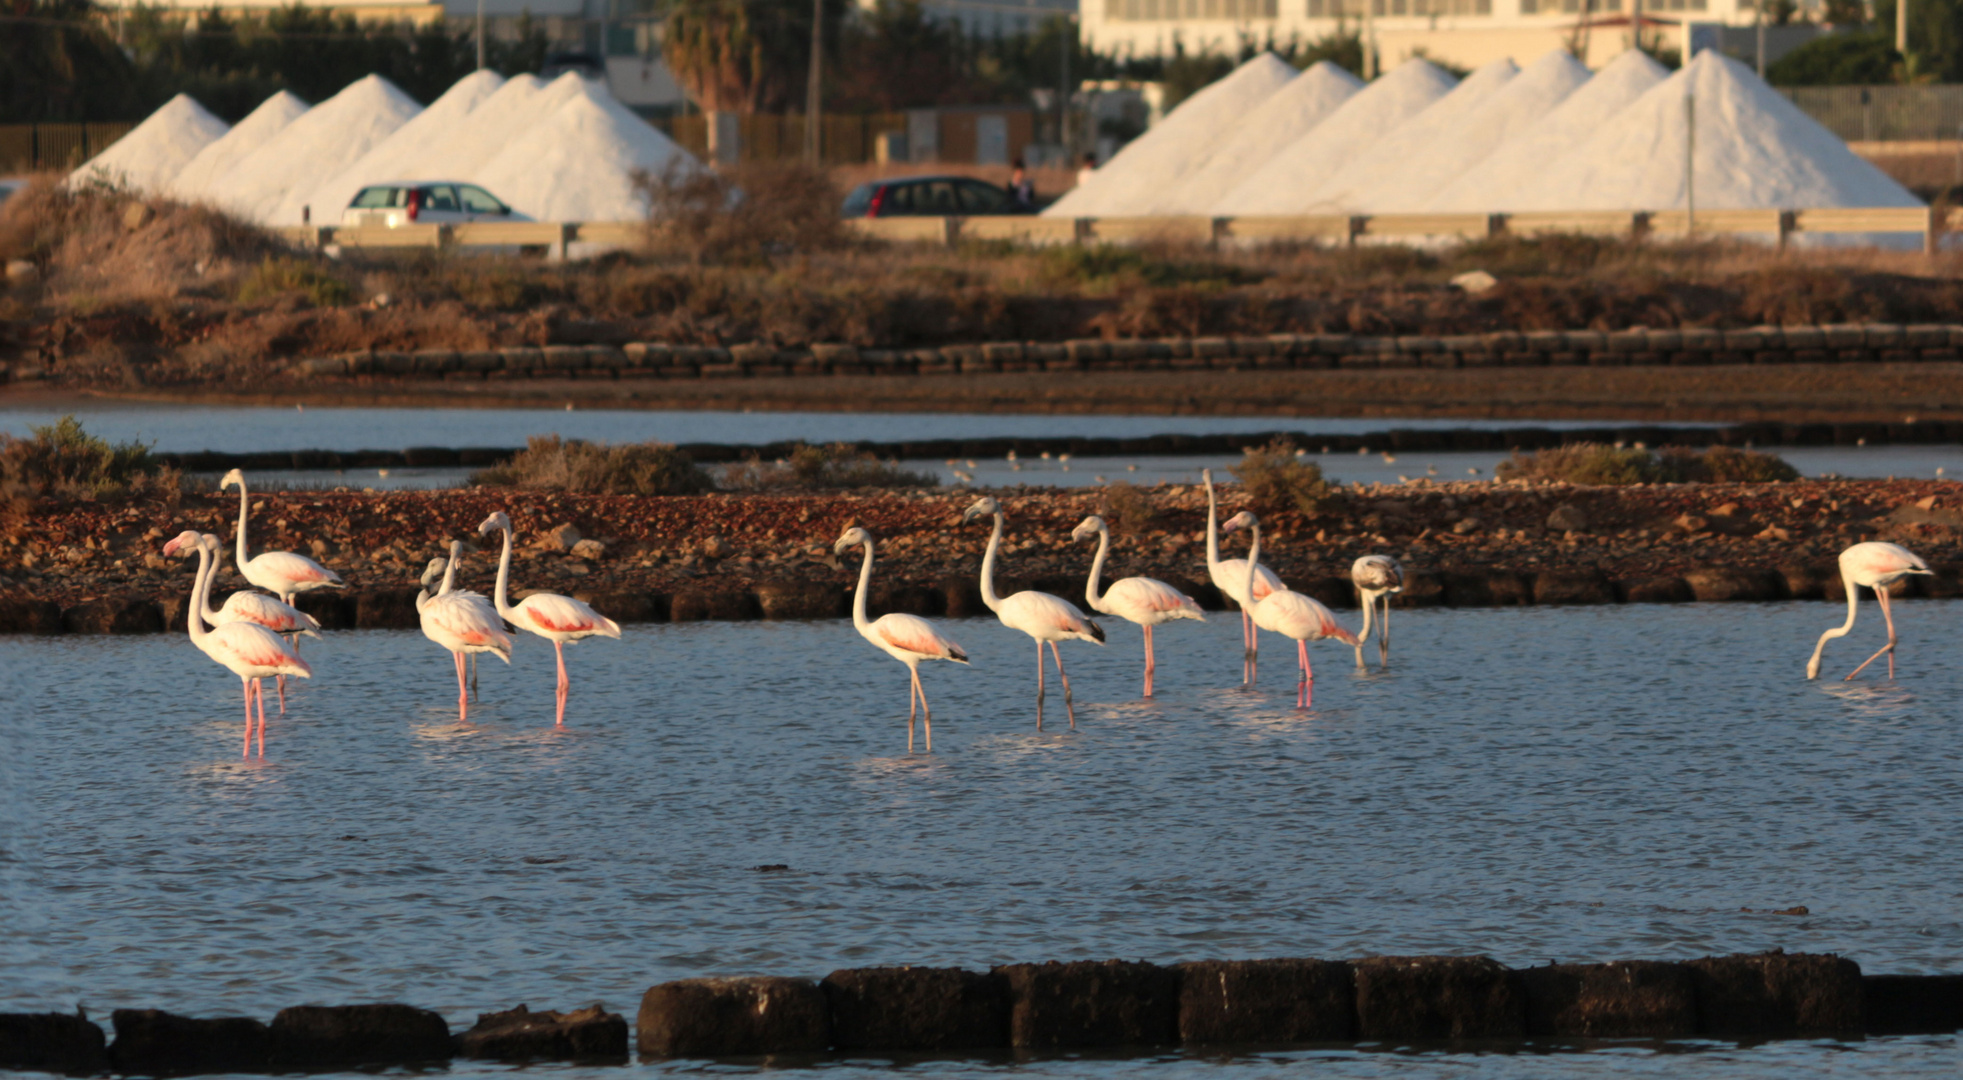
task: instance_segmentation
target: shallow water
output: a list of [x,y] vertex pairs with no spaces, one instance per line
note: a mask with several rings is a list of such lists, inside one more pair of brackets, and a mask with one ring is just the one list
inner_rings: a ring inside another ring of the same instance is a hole
[[[568,650],[575,685],[566,730],[551,730],[551,651],[523,640],[512,667],[484,664],[484,704],[458,724],[447,657],[413,631],[339,633],[306,647],[318,675],[272,723],[265,762],[240,763],[237,682],[178,636],[0,640],[0,678],[26,683],[0,729],[0,912],[17,931],[0,936],[0,1008],[153,1007],[262,1015],[301,1001],[409,1000],[461,1022],[488,1008],[604,1003],[627,1013],[652,982],[709,973],[820,974],[839,966],[1112,957],[1155,959],[1430,952],[1487,953],[1513,965],[1769,949],[1842,951],[1871,972],[1963,971],[1952,827],[1963,807],[1954,601],[1903,604],[1901,678],[1806,684],[1799,676],[1814,637],[1840,614],[1828,603],[1398,612],[1392,669],[1358,676],[1347,648],[1317,645],[1316,709],[1294,711],[1291,649],[1269,636],[1260,689],[1238,690],[1237,621],[1222,615],[1162,632],[1158,700],[1137,701],[1138,631],[1109,619],[1110,646],[1068,645],[1080,724],[1069,730],[1053,680],[1045,732],[1034,731],[1029,642],[990,620],[944,622],[976,664],[923,671],[939,722],[933,754],[905,752],[905,672],[839,622],[652,625]],[[1397,1054],[1343,1048],[1229,1058],[1174,1053],[1148,1062],[1051,1059],[1015,1067],[1044,1074],[1279,1072],[1309,1060],[1340,1075],[1443,1074],[1790,1075],[1859,1068],[1899,1075],[1954,1071],[1953,1038],[1838,1043],[1633,1045],[1577,1053]],[[1827,655],[1830,674],[1850,669],[1881,637],[1872,613]],[[956,1059],[911,1066],[930,1075],[1006,1071],[1011,1063]]]

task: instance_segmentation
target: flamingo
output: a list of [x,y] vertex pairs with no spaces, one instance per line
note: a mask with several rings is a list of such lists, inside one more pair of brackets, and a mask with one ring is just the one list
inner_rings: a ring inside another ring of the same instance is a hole
[[[237,568],[248,582],[275,595],[290,607],[298,593],[323,588],[341,587],[342,581],[338,574],[325,568],[313,560],[291,552],[262,552],[258,557],[247,559],[248,492],[242,472],[233,468],[220,481],[220,492],[235,483],[240,490],[240,508],[235,540]],[[297,654],[298,633],[291,636]]]
[[[440,586],[435,595],[440,596],[450,594],[454,589],[458,569],[461,565],[463,542],[452,540],[450,554],[444,568]],[[474,697],[478,697],[477,652],[468,652],[466,656],[468,667],[470,693]],[[470,593],[482,600],[481,594]],[[505,661],[509,664],[508,655]],[[498,628],[502,629],[501,621]]]
[[1389,593],[1401,593],[1404,577],[1402,568],[1394,558],[1386,555],[1367,555],[1358,558],[1352,565],[1351,578],[1357,590],[1364,615],[1363,627],[1357,637],[1356,660],[1359,668],[1364,668],[1363,645],[1370,636],[1373,615],[1380,599],[1382,603],[1382,614],[1379,628],[1380,664],[1388,664],[1388,617],[1390,608]]
[[187,530],[166,544],[162,553],[167,557],[192,546],[199,551],[200,563],[186,615],[191,642],[208,656],[241,678],[246,723],[242,756],[250,757],[253,740],[253,703],[258,702],[258,755],[264,758],[264,715],[262,678],[289,674],[310,679],[311,668],[284,639],[266,627],[243,621],[229,623],[206,630],[204,617],[211,581],[215,574],[215,555],[219,548],[216,537],[207,537]]
[[1855,544],[1839,554],[1839,565],[1846,592],[1848,608],[1847,620],[1842,626],[1829,629],[1822,634],[1808,663],[1807,677],[1810,681],[1818,676],[1824,648],[1829,640],[1844,636],[1850,632],[1856,621],[1859,585],[1873,589],[1887,626],[1888,636],[1887,644],[1847,676],[1844,681],[1850,681],[1872,662],[1884,654],[1888,655],[1890,679],[1894,678],[1894,652],[1898,641],[1893,622],[1887,586],[1907,576],[1933,574],[1925,562],[1918,556],[1898,545],[1884,542],[1869,541]]
[[1209,575],[1216,588],[1240,606],[1243,635],[1243,685],[1253,682],[1258,653],[1258,637],[1251,615],[1252,608],[1270,593],[1286,587],[1276,574],[1264,567],[1257,566],[1251,589],[1248,584],[1248,563],[1242,559],[1219,559],[1217,507],[1210,468],[1201,472],[1208,498],[1207,542],[1206,555]]
[[[421,579],[422,590],[417,597],[417,606],[424,635],[453,654],[459,688],[459,721],[467,720],[468,697],[465,678],[465,654],[492,653],[509,664],[512,643],[497,612],[481,594],[450,588],[456,560],[461,556],[462,542],[453,540],[449,559],[432,559]],[[439,575],[443,575],[443,589],[432,596],[431,587]]]
[[[1282,587],[1270,593],[1255,606],[1251,616],[1257,627],[1295,639],[1298,644],[1298,660],[1301,676],[1298,686],[1297,708],[1307,709],[1312,705],[1313,673],[1306,646],[1308,641],[1330,638],[1355,646],[1360,641],[1355,635],[1340,625],[1329,609],[1312,598]],[[1243,511],[1225,525],[1224,533],[1247,527],[1251,534],[1251,544],[1247,562],[1250,592],[1260,550],[1259,520],[1250,512]]]
[[1072,541],[1080,541],[1096,534],[1100,539],[1086,586],[1086,598],[1090,607],[1097,612],[1119,616],[1143,627],[1145,657],[1143,697],[1153,697],[1153,678],[1156,665],[1153,644],[1154,626],[1178,619],[1204,620],[1204,614],[1196,601],[1165,582],[1142,576],[1128,577],[1115,582],[1099,597],[1099,583],[1110,545],[1110,535],[1106,522],[1098,515],[1090,515],[1071,534]]
[[983,600],[1004,625],[1028,634],[1036,643],[1038,665],[1037,730],[1042,730],[1042,709],[1045,693],[1042,651],[1047,641],[1064,690],[1070,725],[1074,730],[1074,705],[1070,686],[1055,642],[1073,638],[1101,644],[1106,640],[1104,630],[1069,602],[1050,594],[1034,591],[1022,591],[1005,598],[999,597],[994,588],[994,569],[1004,525],[1004,517],[997,500],[984,496],[968,508],[963,517],[964,522],[983,515],[993,515],[993,527],[980,572],[980,584]]
[[868,621],[867,599],[874,560],[874,539],[864,527],[848,527],[834,545],[835,554],[841,555],[854,545],[864,545],[865,555],[854,599],[853,622],[859,633],[875,646],[906,665],[910,672],[908,752],[912,752],[916,699],[919,712],[924,715],[926,749],[931,752],[931,710],[928,706],[918,672],[918,664],[924,660],[945,660],[966,665],[970,659],[960,646],[943,636],[927,621],[911,614],[889,613],[874,621]]
[[563,718],[570,685],[563,654],[563,644],[598,635],[619,639],[621,632],[618,624],[597,612],[584,602],[561,595],[541,592],[533,593],[514,606],[508,602],[508,582],[514,534],[508,515],[500,511],[492,513],[480,526],[480,535],[501,529],[503,536],[503,548],[495,590],[495,611],[506,621],[519,628],[553,641],[557,657],[556,726],[563,726]]
[[[230,595],[222,608],[215,612],[211,610],[207,601],[201,611],[204,621],[214,626],[245,622],[263,626],[277,634],[308,635],[319,639],[320,624],[312,617],[281,601],[261,593],[238,591]],[[214,534],[200,534],[199,543],[179,545],[179,554],[188,556],[192,549],[203,550],[204,546],[209,545],[218,564],[213,571],[214,580],[222,559],[222,544]],[[284,675],[276,679],[280,713],[284,715]]]

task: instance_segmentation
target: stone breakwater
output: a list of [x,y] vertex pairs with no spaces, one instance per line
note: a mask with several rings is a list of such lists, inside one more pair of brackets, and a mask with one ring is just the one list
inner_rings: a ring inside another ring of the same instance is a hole
[[[478,542],[477,526],[492,510],[508,510],[520,534],[513,583],[581,597],[621,622],[843,617],[858,567],[834,556],[830,546],[848,523],[861,523],[879,539],[880,566],[869,601],[872,610],[955,616],[983,614],[976,577],[987,531],[959,521],[975,493],[961,490],[637,497],[468,489],[449,491],[255,493],[250,549],[301,551],[343,574],[347,589],[303,594],[299,603],[328,628],[417,627],[416,578],[452,537]],[[1937,572],[1893,587],[1903,597],[1963,596],[1963,487],[1948,480],[1902,480],[1630,486],[1456,482],[1346,487],[1314,516],[1283,510],[1266,514],[1265,561],[1295,587],[1336,608],[1355,606],[1347,568],[1363,553],[1393,554],[1409,571],[1399,606],[1486,606],[1844,598],[1835,558],[1849,544],[1870,538],[1898,542],[1921,554]],[[231,540],[237,515],[236,496],[203,494],[168,502],[62,503],[7,521],[0,539],[0,633],[139,633],[181,629],[194,563],[161,557],[163,541],[190,527]],[[1068,541],[1070,530],[1088,513],[1104,514],[1115,533],[1107,580],[1140,573],[1171,582],[1211,608],[1222,604],[1205,571],[1205,494],[1195,485],[1140,488],[999,490],[1010,519],[999,573],[1004,591],[1033,587],[1068,597],[1081,596],[1093,548]],[[497,552],[486,548],[465,557],[460,583],[483,592],[492,586]],[[1221,520],[1250,504],[1238,484],[1221,487]],[[228,564],[219,589],[245,585]]]
[[[1775,952],[1674,962],[1641,960],[1512,969],[1484,956],[1439,956],[1203,961],[1166,966],[1118,960],[1007,964],[982,972],[956,968],[882,967],[838,970],[820,980],[774,976],[692,978],[655,985],[641,999],[634,1035],[642,1059],[881,1052],[1064,1052],[1081,1049],[1351,1042],[1488,1045],[1499,1040],[1710,1037],[1755,1040],[1953,1032],[1963,1023],[1963,976],[1867,976],[1845,957]],[[399,1004],[285,1008],[268,1024],[250,1017],[190,1018],[155,1010],[116,1010],[113,1044],[85,1017],[62,1014],[0,1014],[0,1067],[84,1074],[179,1075],[440,1064],[455,1056],[508,1060],[625,1060],[630,1043],[627,1022],[597,1005],[566,1014],[516,1009],[479,1016],[476,1026],[454,1037],[439,1014]]]
[[[462,380],[628,378],[681,379],[857,375],[927,375],[1051,371],[1126,372],[1216,370],[1480,368],[1485,367],[1722,365],[1752,364],[1953,362],[1963,357],[1963,325],[1848,324],[1710,329],[1510,331],[1457,335],[1282,334],[1137,340],[1002,341],[908,349],[864,348],[839,342],[786,349],[764,342],[711,346],[643,342],[522,346],[469,351],[438,349],[395,351],[368,349],[292,361],[285,369],[290,377],[306,380],[361,378]],[[16,367],[15,380],[40,378],[39,368]]]

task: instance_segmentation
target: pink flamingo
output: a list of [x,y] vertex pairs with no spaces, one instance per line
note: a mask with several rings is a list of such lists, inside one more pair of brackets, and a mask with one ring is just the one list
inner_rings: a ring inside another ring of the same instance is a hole
[[242,756],[250,756],[253,740],[253,704],[258,703],[258,756],[264,757],[265,719],[262,678],[289,674],[310,679],[312,670],[283,638],[263,626],[243,621],[225,624],[206,631],[204,618],[211,582],[215,574],[215,556],[219,548],[216,538],[185,531],[165,545],[163,552],[167,558],[190,546],[199,551],[200,563],[186,615],[191,642],[212,659],[241,678],[246,722]]
[[[1298,660],[1301,676],[1298,686],[1298,708],[1307,709],[1312,705],[1313,673],[1306,646],[1309,641],[1330,638],[1355,646],[1360,639],[1339,624],[1329,609],[1308,596],[1284,588],[1275,590],[1257,604],[1251,614],[1256,626],[1295,639],[1298,644]],[[1243,511],[1225,525],[1223,532],[1232,532],[1240,528],[1248,528],[1251,533],[1251,545],[1248,557],[1250,585],[1260,550],[1259,520],[1250,512]]]
[[1165,582],[1142,576],[1129,577],[1116,581],[1100,597],[1099,584],[1111,542],[1107,524],[1100,516],[1090,515],[1076,527],[1071,536],[1074,542],[1095,535],[1100,539],[1086,586],[1086,599],[1092,610],[1121,617],[1142,626],[1145,654],[1143,697],[1152,697],[1155,665],[1153,630],[1155,626],[1178,619],[1204,620],[1204,614],[1197,602]]
[[1036,643],[1038,664],[1037,729],[1042,730],[1042,708],[1045,695],[1043,657],[1043,645],[1047,641],[1064,690],[1070,725],[1074,730],[1074,704],[1070,686],[1055,643],[1065,639],[1078,639],[1101,644],[1106,640],[1103,629],[1073,605],[1058,597],[1037,591],[1022,591],[1003,599],[994,589],[994,570],[1004,526],[1004,516],[995,498],[983,496],[964,513],[964,522],[983,515],[993,515],[993,527],[980,572],[980,585],[983,600],[1004,625],[1028,634]]
[[1206,537],[1206,556],[1209,575],[1216,588],[1240,607],[1243,633],[1243,684],[1252,683],[1258,658],[1258,637],[1251,615],[1252,608],[1270,593],[1286,587],[1275,573],[1257,565],[1251,589],[1248,584],[1249,562],[1239,559],[1220,560],[1219,552],[1216,499],[1211,477],[1211,469],[1201,472],[1208,498],[1208,515]]
[[[275,595],[290,607],[298,593],[324,588],[336,588],[342,585],[340,576],[309,558],[290,552],[263,552],[255,558],[248,559],[247,532],[249,499],[245,481],[241,470],[232,469],[221,479],[220,491],[235,483],[240,491],[240,508],[235,540],[237,567],[248,582]],[[297,654],[297,633],[291,637]]]
[[[509,664],[512,642],[498,614],[481,594],[451,588],[456,562],[461,557],[462,541],[452,541],[450,559],[432,559],[421,579],[422,589],[417,598],[417,606],[424,635],[453,654],[459,688],[459,721],[467,720],[466,655],[490,652]],[[432,596],[430,590],[438,575],[442,575],[442,589]]]
[[[209,607],[208,599],[201,613],[206,623],[217,626],[238,622],[247,622],[262,626],[277,634],[308,635],[319,639],[320,624],[313,618],[288,604],[261,593],[239,591],[231,594],[221,609],[215,612]],[[187,556],[192,548],[201,549],[208,544],[216,555],[213,578],[222,566],[222,544],[214,534],[201,534],[199,545],[185,544],[178,550]],[[284,675],[276,679],[280,714],[285,714]]]
[[962,648],[942,635],[926,620],[909,614],[889,613],[874,621],[868,621],[867,598],[874,561],[874,539],[866,529],[854,526],[846,529],[834,546],[835,554],[842,555],[854,545],[864,545],[865,555],[854,599],[853,622],[859,633],[875,646],[906,665],[910,672],[908,751],[912,752],[916,706],[924,718],[926,749],[931,752],[931,714],[918,673],[918,664],[924,660],[945,660],[966,665],[970,660]]
[[619,639],[621,632],[618,624],[597,612],[584,602],[562,595],[539,592],[532,593],[515,606],[508,603],[508,582],[514,535],[510,520],[504,512],[494,512],[480,526],[480,535],[501,529],[503,536],[503,548],[495,590],[495,611],[506,621],[519,628],[553,641],[557,656],[556,725],[563,726],[563,718],[570,685],[563,654],[563,644],[598,635]]
[[1856,620],[1859,586],[1873,589],[1887,627],[1887,644],[1842,680],[1850,681],[1877,658],[1886,653],[1889,664],[1889,677],[1893,679],[1897,635],[1892,622],[1888,586],[1910,575],[1928,575],[1932,572],[1921,558],[1901,546],[1884,542],[1869,541],[1855,544],[1839,554],[1839,565],[1847,597],[1848,612],[1845,624],[1825,631],[1820,638],[1807,665],[1807,679],[1817,679],[1825,645],[1829,640],[1844,636],[1852,630]]
[[1380,664],[1388,664],[1388,619],[1390,608],[1389,594],[1401,592],[1404,580],[1402,568],[1394,558],[1386,555],[1364,555],[1352,564],[1351,574],[1364,614],[1362,629],[1357,636],[1356,659],[1358,668],[1364,668],[1363,645],[1369,638],[1372,627],[1372,617],[1380,599],[1382,606],[1381,621],[1378,625],[1380,654]]

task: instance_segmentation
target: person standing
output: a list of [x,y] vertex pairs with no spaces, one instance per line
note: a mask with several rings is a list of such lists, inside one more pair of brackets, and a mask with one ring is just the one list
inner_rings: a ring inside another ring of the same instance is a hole
[[1097,168],[1097,161],[1094,153],[1086,152],[1082,157],[1080,168],[1077,174],[1077,182],[1080,186],[1088,182]]
[[1017,158],[1012,163],[1012,172],[1009,185],[1010,196],[1017,210],[1025,212],[1035,212],[1035,193],[1033,184],[1028,175],[1023,159]]

